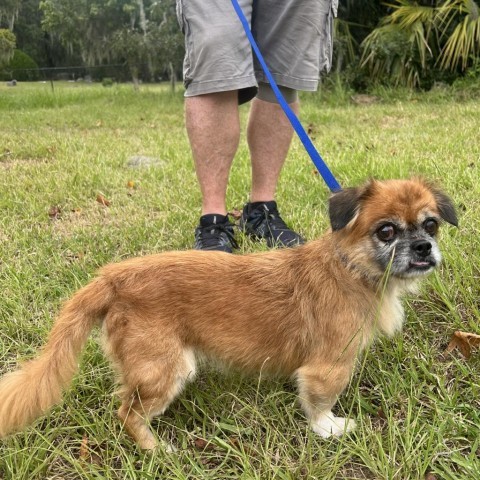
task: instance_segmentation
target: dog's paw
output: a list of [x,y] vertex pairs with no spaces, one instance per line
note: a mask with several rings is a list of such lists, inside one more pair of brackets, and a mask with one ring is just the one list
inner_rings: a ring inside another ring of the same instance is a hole
[[168,442],[162,440],[158,441],[153,438],[153,435],[152,438],[144,439],[139,444],[140,448],[146,452],[154,452],[159,450],[163,450],[167,454],[177,453],[177,448],[173,445]]
[[354,420],[341,417],[336,417],[330,412],[320,415],[315,421],[311,423],[312,430],[323,438],[328,438],[334,436],[338,437],[353,430],[356,426],[356,424]]

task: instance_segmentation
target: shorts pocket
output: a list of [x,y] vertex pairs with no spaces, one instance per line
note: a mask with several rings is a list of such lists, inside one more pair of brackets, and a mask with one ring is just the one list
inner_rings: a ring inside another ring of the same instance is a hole
[[184,35],[185,33],[185,22],[183,14],[183,7],[182,0],[176,0],[176,14],[178,23],[181,30]]
[[329,9],[322,20],[322,24],[320,26],[320,50],[319,71],[323,70],[330,71],[332,65],[333,53],[333,41],[334,19],[337,15],[338,7],[338,0],[331,0],[331,4]]
[[176,0],[176,12],[177,20],[181,30],[184,35],[185,44],[185,54],[183,64],[183,77],[185,89],[192,81],[191,76],[193,47],[192,37],[187,18],[186,17],[184,7],[184,0]]

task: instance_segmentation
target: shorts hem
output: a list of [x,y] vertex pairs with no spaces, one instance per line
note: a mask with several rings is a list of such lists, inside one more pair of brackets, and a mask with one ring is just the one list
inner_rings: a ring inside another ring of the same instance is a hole
[[[318,79],[310,79],[312,80],[301,79],[287,75],[284,75],[276,73],[272,73],[273,78],[277,84],[286,87],[296,90],[305,91],[315,91],[318,89],[319,81]],[[263,71],[255,71],[255,75],[258,82],[269,83],[267,77]]]
[[238,90],[246,88],[257,87],[257,81],[253,75],[248,75],[250,76],[239,78],[225,79],[191,83],[187,85],[184,96],[188,97],[212,93],[235,90]]

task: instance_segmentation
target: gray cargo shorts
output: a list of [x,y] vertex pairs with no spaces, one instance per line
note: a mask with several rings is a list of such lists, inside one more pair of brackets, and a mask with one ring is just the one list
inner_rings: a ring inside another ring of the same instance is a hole
[[[338,0],[237,0],[250,23],[254,37],[276,82],[280,85],[297,90],[313,91],[317,90],[319,74],[324,69],[329,70],[331,66],[332,50],[333,19],[337,12]],[[185,36],[184,82],[186,90],[185,97],[224,91],[239,90],[239,103],[250,100],[255,94],[258,82],[268,82],[252,50],[241,23],[229,0],[176,0],[177,14],[180,25]]]

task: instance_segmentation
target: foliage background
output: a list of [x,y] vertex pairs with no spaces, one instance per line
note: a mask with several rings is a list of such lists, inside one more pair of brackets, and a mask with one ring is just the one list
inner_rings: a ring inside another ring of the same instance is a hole
[[[67,79],[112,77],[120,82],[131,79],[136,83],[180,78],[183,58],[183,39],[176,17],[175,0],[3,0],[0,6],[0,26],[15,33],[18,48],[31,57],[38,66],[57,70],[42,70],[42,78],[62,78]],[[467,74],[479,77],[480,27],[479,3],[474,0],[392,0],[386,3],[372,0],[341,0],[335,25],[334,69],[326,78],[326,83],[340,81],[349,88],[359,91],[367,90],[379,84],[407,86],[411,88],[430,89],[437,82],[451,83]],[[9,76],[19,76],[18,67]]]

